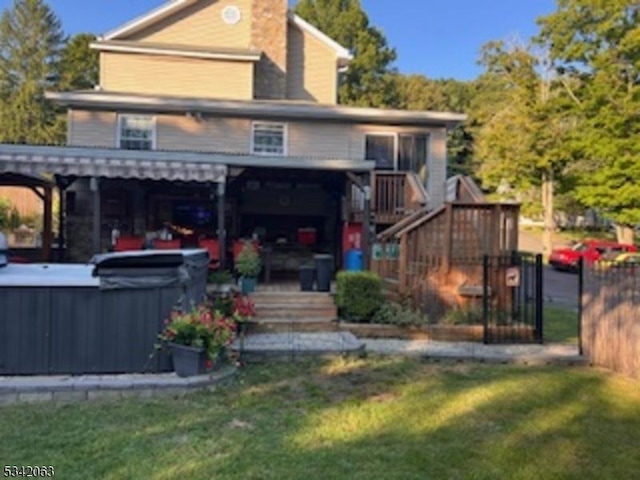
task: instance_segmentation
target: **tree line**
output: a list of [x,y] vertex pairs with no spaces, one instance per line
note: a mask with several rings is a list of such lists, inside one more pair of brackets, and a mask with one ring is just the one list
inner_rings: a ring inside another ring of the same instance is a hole
[[[354,53],[354,60],[341,79],[339,97],[341,104],[387,108],[467,112],[469,120],[449,133],[449,174],[469,174],[478,179],[485,190],[523,203],[526,210],[545,217],[545,250],[550,248],[556,206],[564,210],[594,208],[620,225],[626,240],[632,240],[631,225],[640,224],[640,4],[635,0],[557,0],[556,11],[538,20],[539,32],[535,38],[525,41],[496,40],[481,46],[482,73],[475,80],[431,79],[421,75],[403,75],[393,66],[398,54],[379,29],[372,25],[358,0],[299,0],[294,11]],[[98,56],[88,46],[95,36],[88,33],[66,38],[59,20],[44,0],[14,0],[12,7],[4,11],[0,20],[0,142],[39,144],[64,144],[65,115],[43,98],[46,90],[73,90],[91,88],[98,82]]]

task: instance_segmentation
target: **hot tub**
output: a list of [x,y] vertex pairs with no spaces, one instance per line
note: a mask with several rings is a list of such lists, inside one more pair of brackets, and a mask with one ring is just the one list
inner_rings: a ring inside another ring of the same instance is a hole
[[0,268],[0,374],[53,374],[132,373],[167,371],[171,369],[169,358],[164,353],[155,353],[154,346],[164,321],[174,307],[187,308],[205,297],[208,255],[205,249],[115,253],[97,256],[88,265],[43,264],[9,265]]

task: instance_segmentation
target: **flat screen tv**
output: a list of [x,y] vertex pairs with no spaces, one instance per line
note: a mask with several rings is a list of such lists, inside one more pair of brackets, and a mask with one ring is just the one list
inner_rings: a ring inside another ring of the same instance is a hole
[[193,202],[176,202],[173,206],[173,224],[185,227],[197,227],[210,226],[212,223],[214,218],[212,209],[202,204]]

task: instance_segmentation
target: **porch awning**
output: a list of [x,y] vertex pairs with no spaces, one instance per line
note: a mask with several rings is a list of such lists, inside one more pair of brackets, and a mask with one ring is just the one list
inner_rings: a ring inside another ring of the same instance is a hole
[[33,175],[39,175],[46,173],[70,176],[117,178],[131,178],[224,183],[230,167],[309,170],[355,172],[368,172],[374,170],[376,162],[359,160],[334,158],[317,158],[250,155],[234,153],[170,151],[141,151],[86,147],[59,147],[0,144],[0,172],[9,172]]
[[119,178],[205,182],[224,182],[228,171],[227,165],[211,162],[206,154],[179,152],[135,151],[112,149],[100,149],[73,147],[61,147],[14,145],[0,145],[0,173],[5,172],[39,176],[46,173],[64,176]]

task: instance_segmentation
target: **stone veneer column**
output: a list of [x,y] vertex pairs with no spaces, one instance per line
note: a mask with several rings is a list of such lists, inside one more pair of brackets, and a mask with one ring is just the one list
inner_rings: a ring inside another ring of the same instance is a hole
[[287,90],[287,44],[288,10],[287,0],[254,0],[252,7],[252,30],[251,47],[263,52],[261,60],[256,64],[254,72],[254,99],[285,99]]

